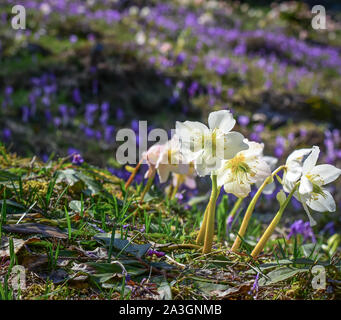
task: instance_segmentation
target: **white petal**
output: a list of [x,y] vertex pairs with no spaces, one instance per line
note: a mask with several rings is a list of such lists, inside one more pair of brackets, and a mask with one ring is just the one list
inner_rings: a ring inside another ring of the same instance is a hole
[[211,172],[216,170],[220,168],[221,166],[221,160],[216,158],[200,156],[197,160],[196,158],[194,165],[195,169],[199,176],[205,176],[211,174]]
[[264,144],[262,143],[258,143],[253,141],[249,141],[246,139],[245,138],[243,142],[247,144],[250,147],[246,150],[243,150],[242,152],[245,157],[248,158],[259,157],[263,154]]
[[271,171],[269,165],[264,161],[260,159],[258,159],[250,163],[250,166],[256,174],[254,178],[257,180],[255,181],[264,181],[265,179],[266,178],[271,175]]
[[225,168],[227,161],[223,161],[220,169],[216,171],[217,175],[217,182],[218,186],[222,186],[223,185],[228,181],[230,181],[232,177],[231,172],[231,170]]
[[[273,194],[274,191],[276,187],[276,185],[273,181],[272,183],[266,185],[262,192],[262,193],[266,195],[270,195]],[[259,187],[262,184],[260,183],[255,184]]]
[[225,192],[227,193],[231,193],[240,198],[242,198],[247,197],[251,190],[251,188],[250,184],[246,183],[237,183],[239,182],[235,180],[225,184],[224,187]]
[[312,150],[312,149],[305,148],[303,149],[296,150],[289,155],[286,162],[287,166],[290,162],[295,161],[302,162],[304,158],[304,156],[308,155]]
[[285,178],[285,176],[284,174],[283,181],[283,189],[286,193],[290,193],[294,187],[296,183],[295,181],[293,182]]
[[309,172],[313,169],[317,162],[319,155],[320,151],[319,147],[315,146],[313,146],[312,151],[306,159],[303,164],[303,168],[302,173],[305,174]]
[[234,126],[236,122],[236,121],[230,111],[226,110],[219,110],[221,111],[211,112],[209,115],[208,120],[209,128],[212,130],[216,128],[219,129],[225,133],[228,133]]
[[192,131],[199,131],[203,133],[208,132],[209,130],[206,125],[200,122],[196,121],[189,121],[181,122],[177,121],[176,123],[176,127],[175,134],[181,139],[183,138],[184,134],[186,135],[190,133]]
[[160,183],[164,183],[168,180],[170,172],[169,167],[168,165],[159,165],[158,169],[157,170],[158,176],[159,174]]
[[196,182],[195,178],[191,177],[186,177],[184,183],[184,185],[188,187],[190,189],[195,189],[196,187]]
[[335,212],[336,210],[336,206],[335,201],[333,197],[328,190],[322,188],[324,194],[323,196],[319,194],[315,194],[308,200],[307,201],[307,205],[312,209],[316,211],[323,212],[327,211],[331,212]]
[[278,163],[278,159],[274,157],[270,156],[263,156],[263,160],[269,165],[271,170],[274,170],[277,163]]
[[230,132],[224,136],[224,159],[230,159],[234,157],[237,153],[243,150],[247,150],[248,149],[248,145],[243,141],[244,139],[243,135],[237,132]]
[[313,185],[311,181],[305,176],[302,176],[299,188],[299,192],[301,195],[310,194],[313,190]]
[[290,182],[297,182],[300,178],[302,174],[302,168],[296,161],[294,166],[294,164],[293,163],[290,167],[289,166],[285,175],[285,179],[289,181]]
[[303,196],[301,195],[297,192],[295,192],[294,196],[297,200],[301,202],[306,213],[309,219],[310,225],[311,226],[317,225],[316,224],[316,222],[311,215],[311,214],[307,206],[307,201],[309,198],[309,196]]
[[324,185],[329,183],[337,179],[341,174],[341,170],[332,165],[328,164],[323,164],[325,165],[320,165],[316,166],[311,170],[311,174],[316,175],[314,174],[319,175],[323,183],[322,184]]

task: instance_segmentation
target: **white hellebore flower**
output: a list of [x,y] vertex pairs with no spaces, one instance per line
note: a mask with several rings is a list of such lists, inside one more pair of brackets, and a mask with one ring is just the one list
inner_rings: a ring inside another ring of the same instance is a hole
[[188,163],[193,161],[195,169],[200,177],[210,174],[211,172],[220,168],[222,160],[227,160],[232,158],[240,151],[247,149],[248,145],[243,142],[244,136],[237,132],[230,132],[236,122],[229,110],[224,110],[209,113],[208,121],[209,127],[199,122],[186,121],[182,123],[180,122],[176,122],[176,135],[178,135],[181,141],[181,150]]
[[187,174],[189,171],[189,164],[185,163],[185,160],[180,151],[180,144],[179,139],[175,134],[172,139],[167,142],[163,147],[161,151],[158,159],[156,163],[156,167],[161,183],[163,183],[167,181],[171,172],[179,174]]
[[313,149],[309,148],[304,148],[306,149],[302,149],[296,150],[289,155],[286,162],[286,169],[283,176],[283,187],[284,191],[288,193],[292,190],[296,183],[301,177],[302,173],[302,165],[307,156],[311,153]]
[[296,198],[302,202],[303,206],[309,217],[311,225],[317,224],[311,217],[307,206],[316,211],[321,212],[329,211],[333,213],[336,209],[336,205],[333,197],[329,191],[325,188],[323,186],[337,179],[341,174],[341,170],[332,165],[328,164],[316,165],[320,151],[318,147],[314,146],[311,153],[303,163],[302,174],[298,191],[295,195]]
[[149,167],[146,173],[144,178],[151,178],[154,174],[158,160],[161,154],[163,149],[164,149],[165,145],[158,144],[154,144],[156,145],[151,146],[147,151],[142,154],[143,159],[146,160],[147,163]]
[[238,152],[234,158],[223,162],[222,167],[217,172],[217,182],[219,186],[224,185],[224,189],[227,193],[231,193],[238,197],[243,198],[249,194],[251,190],[251,185],[255,183],[262,183],[267,177],[271,175],[271,171],[270,167],[264,159],[263,156],[263,151],[264,145],[256,142],[249,141],[245,138],[244,142],[249,146],[249,149]]
[[319,147],[315,146],[311,149],[303,149],[295,151],[288,157],[287,164],[291,161],[297,162],[295,164],[291,163],[284,177],[284,189],[286,192],[290,192],[297,182],[300,181],[299,189],[293,196],[301,202],[309,218],[311,226],[315,225],[316,223],[310,214],[308,207],[316,211],[321,212],[329,211],[333,213],[336,209],[336,204],[330,192],[325,188],[323,186],[337,179],[341,175],[341,170],[332,165],[327,164],[317,165],[316,164],[320,151]]

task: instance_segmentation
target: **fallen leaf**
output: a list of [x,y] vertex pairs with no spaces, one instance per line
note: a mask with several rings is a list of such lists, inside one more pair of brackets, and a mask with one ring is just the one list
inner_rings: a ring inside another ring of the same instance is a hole
[[[4,236],[3,236],[1,240],[0,251],[0,258],[6,257],[4,258],[6,258],[10,256],[9,238]],[[25,242],[25,240],[13,238],[14,252],[16,254],[18,253],[20,249],[24,246]]]
[[245,294],[250,291],[251,285],[251,283],[244,283],[239,286],[227,289],[228,290],[222,291],[218,290],[210,292],[212,293],[210,294],[216,295],[221,298],[229,298],[233,296],[234,297],[238,296],[242,294]]
[[7,232],[23,234],[40,234],[44,236],[49,237],[63,239],[67,239],[68,236],[59,229],[55,227],[47,225],[36,223],[23,223],[25,224],[5,225],[3,226],[3,230],[7,231]]

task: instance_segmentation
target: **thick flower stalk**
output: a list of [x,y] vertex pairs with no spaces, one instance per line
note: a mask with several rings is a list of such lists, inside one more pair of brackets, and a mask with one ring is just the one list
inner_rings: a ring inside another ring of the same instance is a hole
[[285,166],[281,166],[274,170],[273,172],[270,176],[266,178],[252,199],[246,211],[241,225],[236,238],[233,245],[231,249],[232,252],[237,252],[239,248],[241,243],[241,239],[244,237],[247,227],[256,204],[260,196],[266,187],[269,183],[272,183],[274,176],[283,169],[285,168]]
[[286,171],[283,178],[283,182],[284,190],[290,194],[281,205],[280,209],[267,229],[250,255],[255,259],[263,249],[267,241],[271,236],[280,220],[285,209],[293,196],[301,202],[309,218],[311,227],[316,224],[311,215],[308,207],[316,211],[323,212],[327,211],[332,212],[336,210],[336,204],[330,192],[323,186],[337,179],[341,174],[341,170],[329,164],[316,165],[320,151],[316,145],[311,149],[303,149],[294,151],[288,158],[286,165]]
[[251,254],[251,256],[255,259],[263,249],[265,246],[268,240],[273,233],[281,218],[295,191],[297,190],[298,184],[296,184],[286,199],[284,194],[283,191],[280,191],[277,197],[280,203],[280,208],[279,210],[266,230],[258,242]]
[[208,120],[209,127],[199,122],[195,122],[187,121],[183,123],[176,122],[176,135],[181,139],[181,151],[188,163],[194,162],[194,167],[199,176],[203,176],[211,174],[212,184],[212,190],[210,200],[205,211],[204,218],[197,239],[198,244],[204,242],[203,253],[210,253],[213,241],[216,202],[218,195],[218,188],[216,170],[220,168],[224,160],[232,159],[238,152],[248,149],[248,145],[244,141],[244,137],[239,133],[231,131],[236,122],[230,112],[226,110],[219,111],[210,113]]
[[203,254],[206,254],[211,252],[212,244],[213,244],[214,232],[215,214],[216,210],[216,201],[219,194],[219,192],[220,188],[218,188],[217,183],[217,176],[213,174],[211,175],[212,185],[212,195],[211,197],[212,201],[208,204],[207,215],[206,229],[205,232],[204,241]]

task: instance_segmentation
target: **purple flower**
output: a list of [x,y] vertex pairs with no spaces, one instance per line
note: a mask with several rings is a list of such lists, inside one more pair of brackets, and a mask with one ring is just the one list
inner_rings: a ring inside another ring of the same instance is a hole
[[3,138],[5,141],[9,141],[11,138],[12,134],[10,129],[8,128],[4,128],[2,134],[3,134]]
[[247,126],[249,124],[250,120],[248,116],[246,116],[242,115],[238,117],[238,123],[243,127]]
[[132,130],[136,133],[139,129],[139,124],[138,120],[132,120],[131,125]]
[[111,125],[109,125],[105,127],[104,132],[104,138],[107,143],[109,143],[111,141],[113,133],[114,133],[115,129],[115,127]]
[[86,106],[85,117],[87,124],[91,126],[94,122],[94,113],[97,111],[98,107],[96,104],[87,104]]
[[181,65],[185,60],[187,55],[185,54],[187,53],[182,52],[181,53],[180,52],[176,58],[176,62],[175,63],[179,65]]
[[77,153],[73,155],[72,159],[72,163],[76,165],[81,165],[84,161],[84,160],[80,154],[78,153]]
[[59,117],[55,117],[53,120],[54,125],[55,127],[59,127],[61,124],[61,119]]
[[231,98],[233,95],[235,90],[233,88],[229,88],[227,92],[229,98]]
[[71,43],[75,43],[79,40],[78,39],[77,35],[71,35],[69,39],[69,40]]
[[73,91],[73,92],[72,96],[75,103],[80,104],[81,104],[82,101],[80,92],[79,88],[75,88]]
[[328,223],[327,223],[323,229],[322,228],[322,233],[328,233],[330,236],[336,233],[335,229],[335,225],[333,221],[332,221]]
[[228,233],[230,229],[231,229],[234,218],[233,216],[228,216],[226,226],[226,230]]
[[59,111],[63,119],[64,125],[68,120],[68,110],[67,106],[63,104],[64,105],[60,105],[59,107]]
[[188,89],[188,93],[190,97],[193,97],[198,89],[199,87],[199,86],[198,82],[194,81],[193,81],[189,87]]
[[257,124],[253,126],[253,128],[254,132],[258,133],[262,133],[264,130],[264,124],[260,123],[261,124]]
[[13,92],[13,88],[11,86],[7,86],[5,89],[5,94],[8,98],[9,97],[11,96]]
[[158,251],[150,249],[149,251],[148,249],[147,255],[150,256],[156,255],[158,258],[165,256],[165,253],[163,252]]
[[258,133],[253,132],[253,133],[250,134],[250,139],[253,141],[259,142],[261,141],[260,137]]
[[95,134],[94,130],[88,127],[85,127],[84,131],[85,135],[89,138],[93,138]]
[[116,118],[119,122],[120,121],[124,120],[124,111],[120,108],[119,107],[116,111]]
[[30,114],[30,110],[27,106],[23,106],[22,109],[22,121],[25,123],[27,123],[29,119]]
[[249,294],[253,294],[253,298],[256,299],[257,299],[258,292],[259,290],[259,286],[258,281],[259,283],[259,277],[260,273],[258,272],[255,278],[255,280],[251,289],[249,292]]
[[288,239],[289,239],[293,236],[301,235],[303,236],[303,240],[304,242],[309,239],[310,237],[312,242],[316,242],[316,239],[313,231],[311,227],[309,222],[305,222],[302,220],[296,220],[290,227],[290,232],[288,235]]
[[175,198],[179,199],[177,200],[182,200],[184,197],[182,193],[176,193]]

